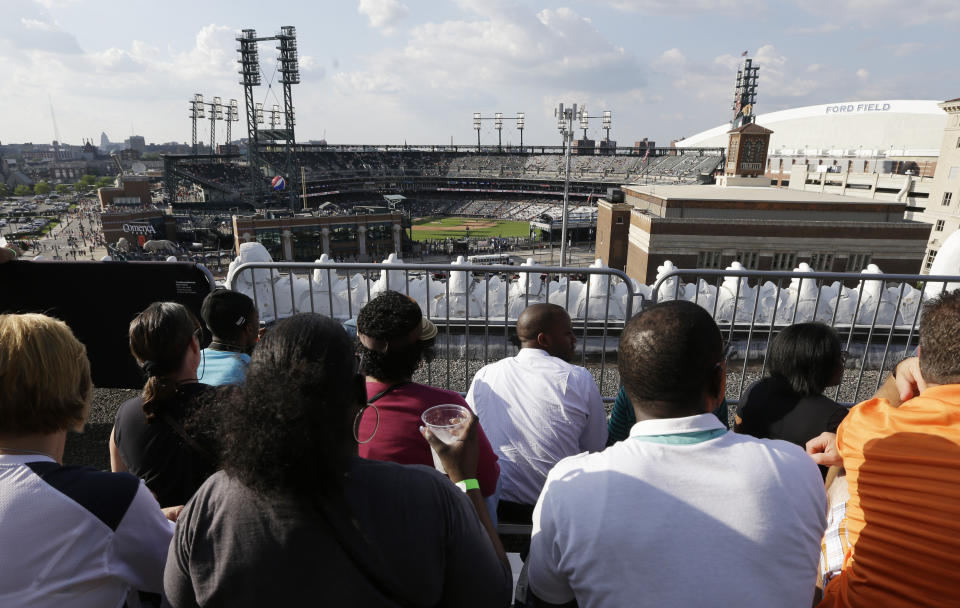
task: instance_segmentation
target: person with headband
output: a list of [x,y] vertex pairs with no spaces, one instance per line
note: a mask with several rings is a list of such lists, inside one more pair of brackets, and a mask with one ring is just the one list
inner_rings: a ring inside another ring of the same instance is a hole
[[201,316],[212,337],[210,345],[202,351],[199,381],[214,386],[239,383],[243,380],[250,357],[250,353],[258,341],[259,325],[259,315],[253,300],[245,294],[225,289],[217,289],[205,297],[201,310]]
[[[433,358],[432,346],[437,333],[437,327],[424,316],[418,304],[409,297],[394,291],[385,291],[361,309],[357,322],[357,353],[362,371],[366,376],[369,409],[362,415],[358,433],[362,442],[358,451],[361,457],[405,464],[434,465],[429,447],[417,431],[424,411],[436,405],[451,404],[469,407],[459,393],[414,382],[412,376],[422,362]],[[478,430],[479,449],[478,478],[482,494],[488,498],[495,495],[499,476],[497,458],[482,428]]]
[[[81,607],[121,606],[130,592],[138,590],[158,594],[162,588],[162,576],[173,527],[146,486],[130,474],[100,472],[89,467],[64,465],[62,461],[68,430],[81,431],[88,417],[93,390],[86,350],[64,322],[39,314],[0,314],[0,523],[0,606]],[[174,520],[178,511],[170,508],[167,516]]]
[[118,410],[109,443],[112,469],[116,471],[129,471],[144,480],[163,506],[183,505],[206,478],[218,468],[214,445],[216,437],[212,428],[190,423],[199,416],[201,398],[211,390],[210,386],[198,382],[197,372],[201,359],[200,339],[202,328],[193,314],[181,304],[170,302],[154,302],[132,321],[129,328],[130,349],[147,378],[141,395],[124,402]]

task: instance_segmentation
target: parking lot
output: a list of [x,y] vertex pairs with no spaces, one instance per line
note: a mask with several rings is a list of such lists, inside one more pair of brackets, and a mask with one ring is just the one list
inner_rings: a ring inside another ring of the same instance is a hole
[[0,233],[9,238],[38,237],[43,233],[44,229],[56,223],[69,208],[72,203],[70,199],[59,199],[56,194],[43,197],[28,197],[10,198],[0,203]]

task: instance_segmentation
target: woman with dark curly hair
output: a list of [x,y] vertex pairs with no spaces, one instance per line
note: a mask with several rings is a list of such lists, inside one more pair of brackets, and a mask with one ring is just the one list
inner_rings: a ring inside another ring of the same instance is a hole
[[201,357],[200,338],[202,330],[196,317],[183,305],[171,302],[154,302],[132,321],[129,328],[130,350],[147,377],[141,395],[123,403],[118,410],[109,442],[112,470],[128,471],[143,479],[163,507],[183,505],[206,478],[218,468],[214,449],[210,447],[213,429],[198,429],[188,422],[199,412],[201,399],[211,391],[211,386],[197,382],[197,372]]
[[825,431],[834,432],[847,413],[848,409],[822,394],[825,388],[839,384],[842,379],[844,361],[840,341],[834,329],[822,323],[797,323],[784,329],[771,340],[767,354],[767,364],[770,375],[750,386],[744,394],[738,412],[737,431],[760,438],[783,439],[804,448],[807,441]]
[[[436,326],[424,317],[418,304],[409,297],[394,291],[386,291],[374,298],[360,311],[357,321],[357,351],[367,382],[368,403],[373,406],[362,416],[359,432],[360,439],[371,438],[360,445],[360,457],[406,464],[420,464],[432,466],[433,462],[429,447],[418,432],[423,412],[436,405],[452,404],[470,408],[459,393],[414,382],[411,377],[422,362],[433,357],[432,347],[437,331]],[[480,444],[478,478],[482,494],[486,497],[494,495],[499,475],[498,459],[481,427],[478,432]]]
[[[165,591],[172,606],[299,605],[352,606],[507,606],[510,598],[511,570],[476,485],[476,420],[473,416],[458,440],[446,446],[426,430],[424,434],[440,455],[451,479],[430,468],[358,459],[356,422],[366,403],[365,378],[358,373],[351,340],[337,322],[318,314],[304,313],[279,321],[264,337],[253,354],[245,384],[239,387],[222,413],[224,470],[211,476],[180,515],[165,573]],[[462,492],[450,481],[462,483]]]

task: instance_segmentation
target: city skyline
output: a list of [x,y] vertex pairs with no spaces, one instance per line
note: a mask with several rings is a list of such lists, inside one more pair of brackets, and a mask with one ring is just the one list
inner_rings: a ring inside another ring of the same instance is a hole
[[[50,100],[63,142],[75,145],[106,132],[113,143],[140,134],[150,143],[190,141],[188,102],[195,93],[229,99],[244,101],[237,72],[235,35],[245,27],[271,36],[283,25],[297,26],[302,84],[294,86],[298,141],[326,139],[331,143],[475,144],[472,113],[504,113],[503,143],[519,143],[514,117],[520,110],[526,114],[525,144],[560,144],[552,109],[559,103],[586,103],[591,115],[613,111],[612,137],[624,146],[646,136],[662,145],[728,121],[734,78],[744,50],[760,67],[757,113],[799,106],[862,99],[946,99],[960,95],[947,49],[948,35],[960,21],[960,5],[942,0],[916,0],[908,11],[891,0],[799,3],[758,0],[623,0],[514,2],[471,0],[437,3],[415,0],[360,0],[356,2],[291,3],[265,17],[264,4],[247,1],[198,5],[177,0],[147,10],[142,4],[103,0],[94,4],[72,0],[9,0],[9,14],[0,27],[0,110],[6,118],[0,141],[48,143],[55,139]],[[257,88],[257,99],[268,108],[282,99],[274,72],[275,45],[263,44],[260,49],[264,86]],[[484,121],[481,138],[486,145],[498,141],[491,121]],[[589,138],[603,138],[598,118],[590,122]],[[208,141],[209,120],[198,126],[198,139]],[[234,140],[246,135],[242,121],[233,125]],[[225,128],[218,124],[218,141],[224,141]]]

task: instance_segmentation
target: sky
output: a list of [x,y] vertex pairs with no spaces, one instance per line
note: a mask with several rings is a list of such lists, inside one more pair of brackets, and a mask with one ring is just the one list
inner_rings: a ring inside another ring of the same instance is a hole
[[[591,117],[612,111],[611,138],[625,146],[646,136],[659,144],[728,122],[737,67],[745,50],[760,68],[756,113],[814,104],[854,100],[947,99],[960,96],[954,41],[960,26],[960,0],[447,0],[284,0],[280,2],[153,0],[0,0],[0,143],[49,143],[55,136],[51,105],[62,141],[75,145],[106,132],[112,142],[138,133],[150,143],[190,140],[189,100],[196,94],[239,99],[242,121],[233,125],[234,138],[245,132],[242,91],[237,73],[236,34],[246,27],[271,36],[286,24],[297,28],[302,83],[293,87],[298,141],[325,139],[332,144],[468,144],[477,142],[471,115],[504,113],[503,144],[519,142],[515,113],[526,114],[525,144],[560,145],[554,109],[558,104],[585,104]],[[256,102],[283,105],[275,67],[276,43],[260,44],[263,84],[255,90]],[[497,143],[493,121],[483,121],[481,143]],[[587,137],[602,138],[601,119],[592,119]],[[198,125],[198,139],[209,140],[209,120]],[[219,123],[217,138],[224,141],[224,124]]]

